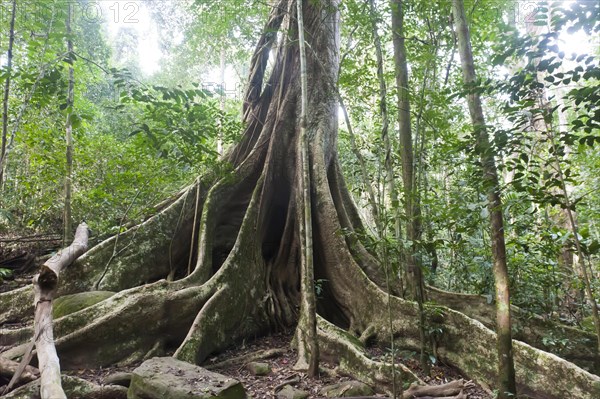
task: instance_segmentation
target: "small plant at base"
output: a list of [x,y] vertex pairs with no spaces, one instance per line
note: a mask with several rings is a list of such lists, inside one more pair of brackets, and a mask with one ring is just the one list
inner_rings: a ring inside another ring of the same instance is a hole
[[12,270],[3,268],[0,268],[0,283],[4,281],[3,280],[12,276],[13,272]]

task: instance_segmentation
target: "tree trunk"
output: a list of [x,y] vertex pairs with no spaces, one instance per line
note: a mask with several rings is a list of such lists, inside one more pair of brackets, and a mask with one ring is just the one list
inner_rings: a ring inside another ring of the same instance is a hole
[[[378,31],[377,17],[374,2],[371,0],[369,2],[372,26],[372,31],[376,54],[377,64],[377,74],[379,85],[379,110],[382,124],[381,131],[381,137],[384,147],[384,163],[386,187],[390,200],[390,206],[394,221],[394,238],[399,244],[401,240],[401,221],[399,207],[399,200],[398,191],[395,179],[393,160],[393,146],[389,134],[389,119],[387,105],[387,89],[385,80],[383,67],[384,63],[383,59],[381,43]],[[399,268],[399,274],[401,282],[400,287],[402,291],[404,284],[409,284],[405,268]],[[379,232],[381,240],[385,234],[383,218],[377,222],[381,228]],[[384,217],[383,212],[378,212],[380,218]],[[382,266],[387,269],[387,263]],[[382,203],[380,208],[385,208]],[[383,202],[386,202],[384,197]]]
[[[225,76],[226,66],[225,49],[226,48],[222,47],[220,53],[220,84],[221,88],[220,109],[223,113],[225,111],[226,95],[226,91]],[[216,150],[219,155],[223,155],[223,128],[222,126],[218,133],[217,140],[217,145]]]
[[2,120],[2,133],[0,149],[0,192],[3,186],[4,176],[4,169],[6,162],[6,151],[8,136],[8,116],[9,100],[11,76],[12,71],[13,51],[14,39],[15,31],[14,33],[16,14],[16,6],[17,8],[16,0],[12,0],[12,6],[9,33],[9,38],[7,54],[6,74],[7,72],[4,88]]
[[74,61],[73,44],[71,36],[72,33],[71,26],[72,6],[70,2],[67,6],[67,14],[65,23],[66,27],[67,41],[67,53],[69,58],[67,102],[66,106],[67,115],[65,131],[66,135],[66,171],[64,188],[65,190],[65,195],[63,215],[63,245],[66,245],[70,238],[72,233],[71,200],[72,192],[73,153],[72,123],[74,99],[74,74],[73,63]]
[[311,185],[309,149],[307,126],[308,92],[308,79],[306,67],[306,52],[304,31],[303,8],[303,0],[297,0],[296,5],[299,48],[300,74],[301,91],[300,96],[301,102],[300,117],[300,137],[299,141],[300,151],[300,168],[299,191],[301,195],[300,201],[302,214],[300,218],[301,284],[301,306],[296,338],[299,352],[296,368],[303,369],[307,366],[309,376],[316,377],[318,373],[319,355],[316,319],[316,304],[314,284],[314,254],[313,250],[312,205],[310,190]]
[[411,248],[405,252],[412,297],[419,306],[420,312],[419,319],[420,337],[422,344],[420,358],[422,367],[427,373],[429,369],[426,351],[425,319],[423,305],[425,301],[423,276],[421,265],[417,260],[421,258],[416,256],[421,238],[420,206],[418,200],[418,190],[414,177],[414,158],[410,108],[408,71],[404,32],[404,13],[402,0],[391,0],[392,16],[392,31],[393,39],[395,72],[398,101],[398,115],[400,146],[400,152],[402,163],[402,173],[404,186],[405,216],[407,221],[406,226],[406,235]]
[[[498,379],[499,399],[513,398],[516,394],[516,387],[512,348],[511,324],[509,283],[504,234],[502,205],[500,195],[500,188],[496,168],[493,149],[489,140],[484,118],[481,100],[478,93],[471,87],[467,99],[476,138],[476,150],[480,157],[483,175],[483,179],[487,192],[491,226],[491,239],[496,296],[496,326],[498,337],[497,343],[498,359]],[[455,21],[464,82],[466,86],[476,84],[476,78],[468,26],[462,0],[453,0],[453,15]]]

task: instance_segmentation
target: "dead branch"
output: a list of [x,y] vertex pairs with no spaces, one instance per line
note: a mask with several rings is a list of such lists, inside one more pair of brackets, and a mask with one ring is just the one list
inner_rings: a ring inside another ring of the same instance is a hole
[[[70,264],[87,250],[89,232],[87,224],[83,223],[78,226],[73,243],[68,247],[63,249],[43,264],[39,272],[33,279],[35,297],[34,298],[35,309],[34,328],[35,343],[41,376],[40,387],[40,394],[42,399],[67,399],[61,385],[60,366],[54,343],[52,320],[52,304],[61,270]],[[21,376],[15,373],[13,380]],[[26,356],[23,360],[28,363]],[[13,384],[12,380],[9,388]]]

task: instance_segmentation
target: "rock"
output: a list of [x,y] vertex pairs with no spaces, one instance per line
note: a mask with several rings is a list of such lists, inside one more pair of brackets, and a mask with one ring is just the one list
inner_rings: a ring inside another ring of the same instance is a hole
[[303,391],[291,386],[292,385],[285,385],[281,390],[277,392],[276,397],[278,399],[304,399],[308,398],[309,394],[307,392]]
[[132,375],[131,373],[121,372],[117,372],[108,376],[104,379],[104,383],[108,385],[119,385],[125,387],[129,387],[131,381]]
[[252,374],[256,376],[263,376],[267,375],[271,372],[271,368],[269,364],[268,363],[260,362],[251,362],[246,365],[246,367],[250,372]]
[[[81,397],[81,399],[127,399],[128,389],[122,386],[116,385],[105,385],[100,387],[96,390]],[[74,397],[69,396],[70,399]]]
[[321,389],[321,395],[328,397],[343,397],[366,396],[371,396],[375,394],[372,388],[365,384],[361,382],[357,381],[347,381],[343,382],[326,386]]
[[58,318],[70,314],[98,303],[110,297],[116,293],[108,291],[90,291],[88,292],[83,292],[59,297],[53,300],[53,318]]
[[211,398],[232,399],[247,399],[246,393],[240,382],[234,379],[170,357],[154,358],[146,361],[133,371],[131,382],[128,393],[128,399],[207,399]]

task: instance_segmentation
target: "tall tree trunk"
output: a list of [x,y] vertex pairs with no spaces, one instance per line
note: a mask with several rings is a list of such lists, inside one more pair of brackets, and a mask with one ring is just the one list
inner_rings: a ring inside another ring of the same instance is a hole
[[[226,65],[225,48],[223,47],[220,52],[220,84],[221,88],[220,109],[223,113],[225,110],[225,103],[226,99],[225,94],[226,93],[225,88],[225,77]],[[217,140],[217,152],[219,155],[223,155],[223,128],[222,126],[218,133]]]
[[[301,176],[299,189],[302,194],[301,208],[303,213],[300,224],[301,270],[301,300],[300,319],[298,325],[298,343],[300,350],[304,352],[308,349],[308,366],[308,375],[315,378],[318,374],[319,352],[317,332],[314,268],[312,217],[312,205],[310,189],[311,185],[311,173],[307,127],[308,93],[308,80],[306,64],[306,52],[303,13],[303,0],[296,0],[297,10],[301,90],[300,95],[301,102],[300,123],[300,138],[299,142],[301,158],[300,162]],[[298,359],[298,366],[302,367],[305,360],[299,354]]]
[[[385,153],[384,163],[386,184],[388,188],[391,201],[391,211],[394,216],[394,237],[399,246],[401,240],[399,202],[395,179],[394,176],[393,151],[389,134],[389,120],[387,108],[387,90],[383,67],[384,63],[377,21],[378,17],[375,6],[374,0],[369,0],[370,14],[372,26],[372,32],[376,52],[377,68],[377,76],[379,83],[379,88],[380,114],[382,121],[381,136],[384,143]],[[391,280],[392,276],[389,252],[385,238],[386,232],[385,213],[379,212],[380,219],[377,221],[379,238],[382,244],[381,257],[381,261],[384,271],[388,297],[387,305],[388,311],[388,321],[391,330],[393,315],[391,310],[390,291]],[[409,286],[408,274],[404,268],[400,267],[398,270],[402,286],[404,281]],[[390,350],[395,354],[395,344],[393,334],[390,335]],[[393,398],[397,398],[397,383],[396,378],[392,380],[393,386]],[[392,355],[392,369],[395,376],[395,360]]]
[[[503,222],[503,214],[499,184],[493,151],[485,124],[481,100],[478,93],[472,90],[467,97],[471,117],[476,138],[476,150],[480,157],[485,187],[487,192],[491,226],[491,242],[495,282],[496,302],[498,369],[498,387],[500,399],[514,398],[516,391],[515,372],[513,360],[511,328],[510,295]],[[469,30],[464,9],[463,0],[453,0],[453,14],[456,28],[464,82],[467,86],[475,84],[476,80]]]
[[69,3],[67,7],[66,25],[67,43],[67,51],[69,59],[68,80],[67,107],[67,114],[65,131],[66,135],[66,170],[64,190],[65,190],[65,195],[63,217],[63,244],[68,243],[72,233],[71,199],[72,195],[73,148],[72,125],[74,98],[74,72],[73,65],[74,59],[71,23],[72,11],[72,5]]
[[[387,107],[387,90],[383,68],[383,58],[380,38],[378,31],[377,16],[374,3],[374,0],[369,1],[372,25],[372,29],[377,61],[377,75],[379,83],[379,89],[380,113],[382,125],[381,130],[381,136],[384,146],[384,163],[386,187],[390,198],[392,212],[394,220],[394,238],[398,243],[401,239],[401,219],[399,209],[399,203],[398,192],[394,176],[393,157],[393,148],[389,134],[389,119]],[[404,283],[409,284],[405,270],[400,269],[401,283],[401,289],[403,290]],[[384,226],[381,220],[379,225]],[[384,216],[379,213],[380,217]],[[382,230],[380,233],[385,234]]]
[[409,279],[409,284],[412,290],[411,296],[419,304],[419,321],[421,345],[421,363],[424,370],[428,371],[426,348],[425,319],[423,305],[425,300],[423,276],[421,266],[417,261],[419,257],[415,256],[421,236],[420,209],[418,201],[418,195],[414,177],[414,159],[410,109],[408,72],[404,32],[404,13],[402,0],[391,0],[393,45],[394,49],[394,60],[398,102],[398,115],[400,150],[402,165],[402,173],[404,186],[405,216],[407,221],[406,228],[406,235],[411,247],[405,253],[405,257]]
[[8,45],[7,56],[7,64],[6,68],[7,74],[4,87],[2,120],[2,132],[0,152],[0,190],[2,189],[4,177],[4,169],[6,162],[6,149],[8,137],[8,111],[11,77],[12,69],[13,53],[14,37],[15,33],[14,31],[16,15],[16,9],[17,5],[16,0],[13,0],[12,5]]

